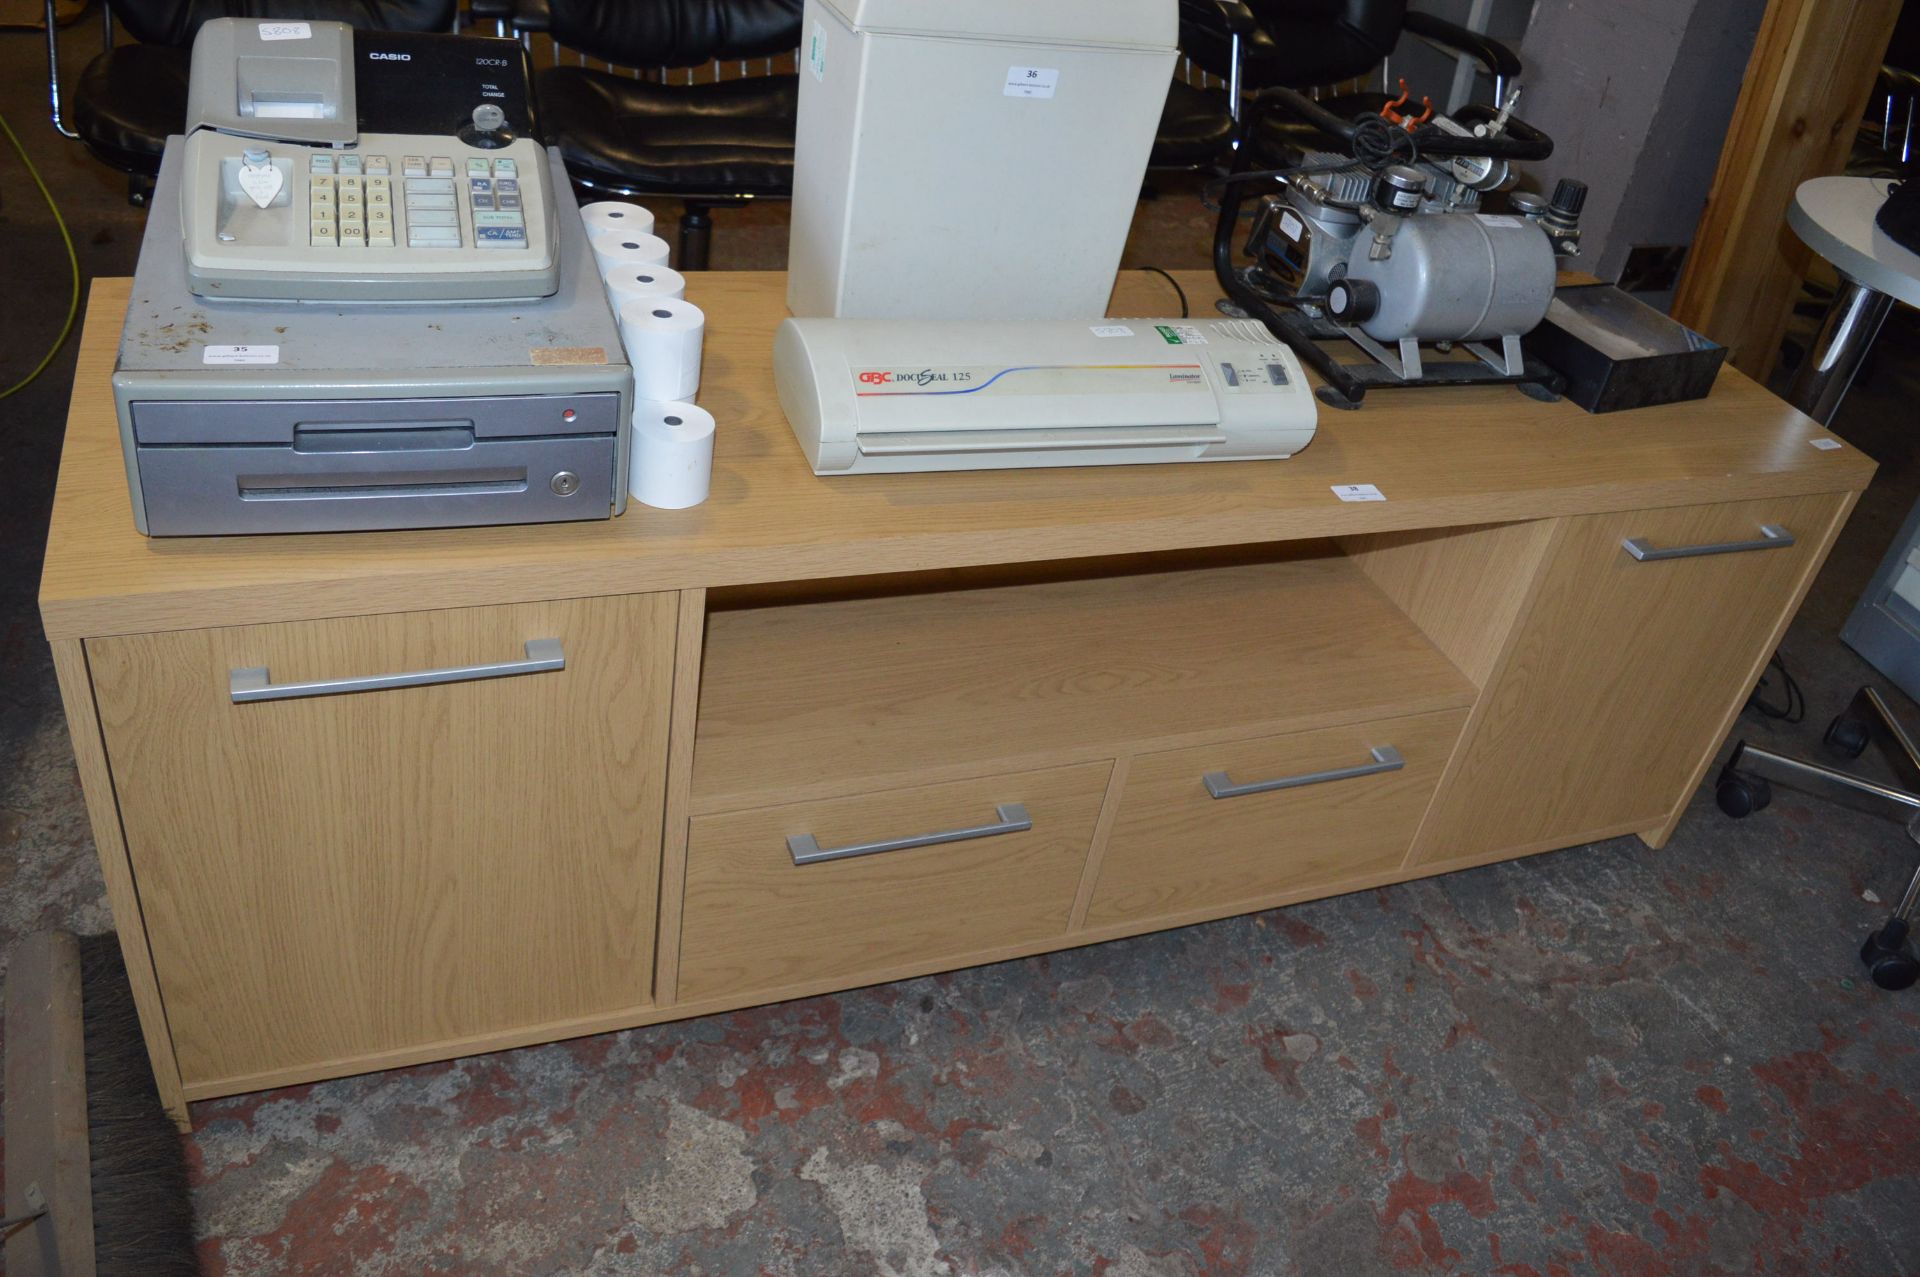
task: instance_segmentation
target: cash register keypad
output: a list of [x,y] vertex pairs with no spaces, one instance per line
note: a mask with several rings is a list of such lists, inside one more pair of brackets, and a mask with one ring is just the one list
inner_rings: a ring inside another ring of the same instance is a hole
[[388,156],[321,152],[309,155],[309,230],[311,246],[391,248],[462,248],[461,200],[470,208],[475,248],[526,248],[528,243],[515,159],[468,158],[464,186],[457,183],[451,158],[440,156],[403,156],[397,186]]

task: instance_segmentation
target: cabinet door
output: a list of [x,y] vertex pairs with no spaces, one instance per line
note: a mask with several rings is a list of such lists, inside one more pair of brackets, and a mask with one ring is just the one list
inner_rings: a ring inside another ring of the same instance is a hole
[[[518,1030],[650,1001],[675,596],[648,595],[130,636],[89,641],[88,656],[126,836],[175,1050],[189,1097],[463,1052]],[[444,670],[450,681],[240,703],[233,698],[233,671],[264,667],[271,686]],[[483,678],[476,668],[550,655],[556,639],[565,667]]]
[[[1569,519],[1512,638],[1493,672],[1417,840],[1411,863],[1430,866],[1540,850],[1661,826],[1718,740],[1728,715],[1748,695],[1751,674],[1829,543],[1844,496],[1816,495]],[[1793,544],[1770,538],[1762,527],[1784,529]],[[1639,559],[1625,547],[1631,538],[1651,554]]]

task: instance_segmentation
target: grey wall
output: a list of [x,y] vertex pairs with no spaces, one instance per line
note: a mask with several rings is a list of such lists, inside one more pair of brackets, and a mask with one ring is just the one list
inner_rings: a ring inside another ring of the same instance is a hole
[[[1766,0],[1537,0],[1517,47],[1526,72],[1520,115],[1555,139],[1555,155],[1547,162],[1526,166],[1526,185],[1548,192],[1561,176],[1578,177],[1591,187],[1583,218],[1583,268],[1609,280],[1617,278],[1631,246],[1689,244],[1704,204]],[[1459,20],[1465,16],[1462,0],[1416,0],[1417,5]],[[1425,68],[1426,57],[1409,49],[1395,61]],[[1502,5],[1510,24],[1512,5]]]

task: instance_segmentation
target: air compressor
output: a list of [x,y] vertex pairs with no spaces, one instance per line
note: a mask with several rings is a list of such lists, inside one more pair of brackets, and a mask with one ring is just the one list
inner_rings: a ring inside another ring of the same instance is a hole
[[[1224,188],[1215,246],[1216,270],[1231,301],[1287,341],[1327,381],[1319,396],[1337,407],[1355,407],[1371,386],[1503,382],[1550,393],[1557,374],[1525,358],[1519,339],[1540,323],[1551,303],[1561,258],[1577,255],[1585,184],[1562,179],[1551,198],[1512,190],[1503,212],[1484,211],[1483,196],[1513,186],[1509,158],[1546,158],[1552,142],[1512,116],[1512,98],[1499,112],[1473,107],[1458,119],[1437,115],[1413,132],[1375,117],[1342,122],[1299,94],[1279,89],[1268,99],[1299,114],[1351,153],[1304,148],[1285,167],[1232,174]],[[1269,181],[1277,188],[1259,196],[1243,250],[1251,265],[1234,263],[1231,243],[1244,199],[1240,186]],[[1337,361],[1317,344],[1337,337],[1353,341],[1371,357],[1370,365]]]

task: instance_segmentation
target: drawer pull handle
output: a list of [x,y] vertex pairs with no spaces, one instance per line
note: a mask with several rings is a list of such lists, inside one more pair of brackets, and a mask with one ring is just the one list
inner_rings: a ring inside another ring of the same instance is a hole
[[230,670],[230,697],[236,703],[278,700],[482,680],[565,669],[562,639],[552,638],[526,641],[524,660],[360,677],[279,684],[271,683],[267,667],[238,668]]
[[1622,546],[1636,561],[1653,561],[1791,547],[1795,544],[1795,536],[1781,525],[1767,524],[1760,527],[1761,538],[1753,540],[1662,548],[1655,548],[1646,538],[1625,538]]
[[1242,784],[1233,784],[1224,771],[1206,773],[1203,779],[1210,796],[1216,800],[1300,787],[1400,770],[1405,766],[1404,758],[1394,746],[1388,745],[1371,748],[1371,763]]
[[996,805],[997,823],[875,842],[851,844],[834,848],[821,848],[812,833],[788,837],[787,846],[794,864],[798,866],[1026,831],[1033,829],[1033,823],[1023,803]]

